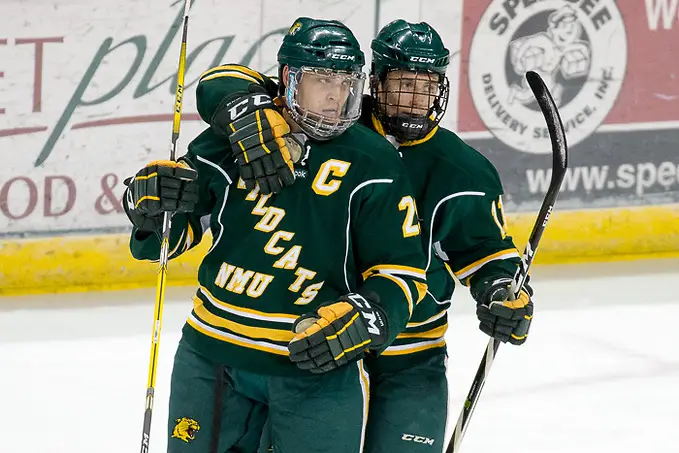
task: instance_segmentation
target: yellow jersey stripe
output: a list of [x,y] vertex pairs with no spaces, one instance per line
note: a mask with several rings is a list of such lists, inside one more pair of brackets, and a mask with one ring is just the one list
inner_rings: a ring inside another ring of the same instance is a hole
[[416,288],[418,293],[418,297],[416,303],[416,305],[420,303],[424,298],[426,296],[428,287],[427,284],[416,281],[414,281],[414,284]]
[[254,78],[247,75],[236,72],[223,72],[221,73],[217,73],[206,77],[201,79],[200,82],[205,82],[216,78],[227,77],[243,79],[253,83],[259,84],[259,82]]
[[367,372],[364,367],[363,360],[360,360],[357,362],[359,370],[359,376],[360,382],[363,398],[363,411],[361,445],[359,451],[363,451],[364,447],[363,445],[364,441],[366,428],[367,424],[369,411],[370,389],[370,383],[369,376]]
[[441,338],[436,340],[420,342],[407,345],[403,345],[391,346],[386,349],[381,355],[386,356],[391,356],[409,354],[418,352],[434,348],[445,346],[445,338]]
[[231,64],[233,65],[223,65],[217,66],[207,70],[200,77],[200,81],[204,77],[211,74],[222,71],[236,71],[255,78],[263,82],[264,82],[262,75],[258,72],[251,69],[245,66]]
[[292,331],[280,329],[273,329],[249,326],[234,322],[217,316],[210,312],[205,308],[201,299],[196,296],[194,298],[194,311],[198,319],[211,326],[225,328],[237,333],[253,339],[266,339],[283,342],[290,342],[295,335]]
[[276,313],[268,313],[246,308],[236,306],[220,300],[214,297],[207,288],[200,286],[199,290],[215,307],[239,316],[265,321],[292,324],[299,316],[294,314]]
[[414,308],[413,299],[410,290],[405,282],[401,279],[392,275],[382,273],[378,273],[373,275],[369,277],[382,277],[392,281],[398,285],[402,290],[405,294],[408,305],[409,317],[412,316],[413,308]]
[[243,338],[215,329],[203,324],[192,316],[188,316],[187,323],[198,332],[217,340],[226,342],[247,348],[254,349],[278,355],[288,356],[289,352],[286,347],[260,341],[256,341]]
[[442,311],[425,320],[426,321],[409,323],[406,325],[406,329],[409,328],[418,327],[435,321],[439,319],[447,314],[447,311],[443,308]]
[[[438,130],[439,126],[437,125],[424,137],[421,139],[409,141],[403,142],[405,143],[400,143],[400,146],[412,146],[417,145],[423,143],[427,141],[433,137]],[[372,124],[376,132],[383,136],[386,136],[386,131],[381,123],[373,113],[371,117]]]
[[416,140],[407,141],[403,143],[399,145],[405,147],[410,146],[414,146],[425,142],[432,138],[436,133],[438,130],[439,126],[437,125],[424,137],[420,139]]
[[402,333],[397,335],[397,339],[416,338],[436,339],[440,338],[444,335],[448,327],[448,323],[438,327],[431,330],[419,333]]
[[454,272],[455,276],[459,279],[462,280],[466,278],[475,272],[487,263],[494,260],[511,258],[520,256],[518,250],[514,249],[507,249],[492,254],[478,260],[463,268],[459,270]]
[[426,281],[426,270],[409,266],[399,265],[386,265],[382,264],[380,265],[375,265],[363,272],[362,276],[364,280],[373,274],[380,273],[397,274],[419,278]]

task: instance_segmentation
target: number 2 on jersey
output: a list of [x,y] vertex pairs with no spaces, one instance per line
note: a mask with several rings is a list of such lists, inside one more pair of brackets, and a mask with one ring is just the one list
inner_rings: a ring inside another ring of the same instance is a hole
[[408,237],[415,236],[420,234],[420,226],[418,221],[416,205],[414,199],[410,196],[405,196],[400,201],[398,206],[400,211],[406,211],[406,214],[404,222],[402,226],[403,236],[407,238]]

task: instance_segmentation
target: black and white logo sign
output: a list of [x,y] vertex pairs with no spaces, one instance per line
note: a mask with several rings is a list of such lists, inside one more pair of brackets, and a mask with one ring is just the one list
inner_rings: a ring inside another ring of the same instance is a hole
[[614,0],[601,0],[597,2],[574,0],[554,0],[511,2],[495,0],[488,7],[481,19],[472,41],[469,59],[469,77],[470,89],[475,106],[484,124],[499,140],[520,151],[538,154],[551,152],[549,135],[542,115],[524,76],[530,70],[538,72],[544,80],[558,106],[567,134],[568,143],[572,146],[589,136],[604,120],[614,104],[623,82],[627,60],[627,41],[623,22]]

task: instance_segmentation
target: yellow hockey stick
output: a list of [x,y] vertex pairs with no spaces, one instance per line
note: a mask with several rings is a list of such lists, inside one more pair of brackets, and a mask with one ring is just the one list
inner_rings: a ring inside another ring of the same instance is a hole
[[[148,453],[149,445],[152,413],[154,398],[154,394],[162,320],[162,314],[164,303],[169,250],[169,242],[171,226],[171,214],[165,211],[163,218],[162,239],[159,260],[159,268],[156,293],[152,339],[149,363],[148,380],[141,446],[140,453]],[[185,6],[180,54],[177,75],[177,84],[175,98],[173,124],[170,153],[170,160],[176,160],[176,151],[180,130],[186,59],[186,48],[189,12],[191,4],[191,0],[185,0]]]

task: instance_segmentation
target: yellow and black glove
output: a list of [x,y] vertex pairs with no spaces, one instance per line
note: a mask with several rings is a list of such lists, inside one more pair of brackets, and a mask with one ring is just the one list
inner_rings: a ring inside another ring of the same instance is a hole
[[512,278],[500,278],[495,280],[489,279],[472,289],[472,294],[477,303],[477,316],[480,322],[479,327],[484,333],[501,341],[517,345],[521,345],[526,341],[533,315],[534,306],[531,299],[533,292],[532,288],[526,283],[522,289],[517,300],[509,300],[511,292],[510,287]]
[[291,145],[296,149],[301,147],[291,134],[289,126],[269,96],[262,92],[255,92],[222,101],[211,119],[211,126],[221,135],[228,137],[232,150],[240,168],[240,175],[248,190],[253,190],[258,183],[261,194],[278,193],[286,186],[292,185],[295,181],[293,158],[291,154]]
[[176,162],[167,160],[150,162],[134,176],[126,179],[124,183],[127,187],[124,197],[123,207],[130,221],[141,231],[158,231],[162,226],[163,212],[192,212],[198,199],[197,172],[186,162],[182,160]]
[[335,301],[321,306],[314,312],[300,316],[293,325],[293,331],[297,334],[288,345],[291,360],[301,369],[316,373],[321,373],[333,370],[352,361],[360,359],[367,349],[376,349],[383,345],[387,337],[388,325],[386,315],[374,300],[378,297],[371,293],[368,298],[356,293],[349,293]]

